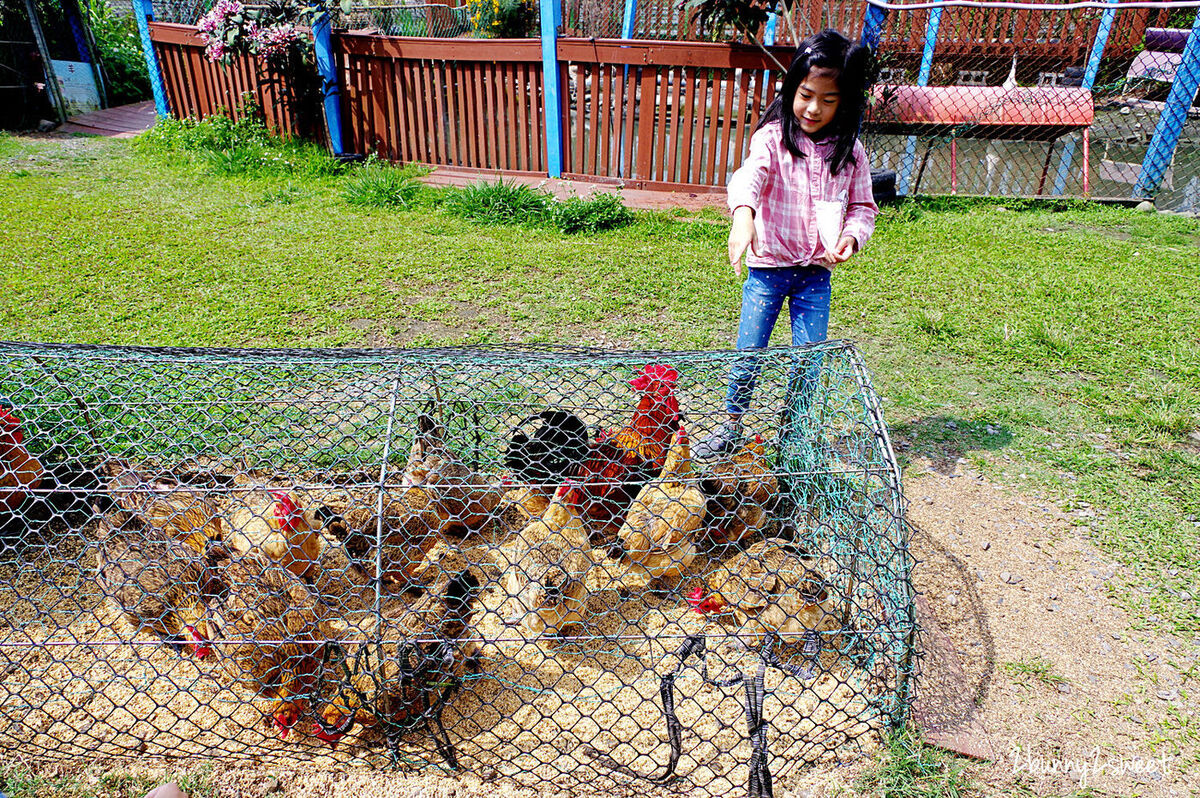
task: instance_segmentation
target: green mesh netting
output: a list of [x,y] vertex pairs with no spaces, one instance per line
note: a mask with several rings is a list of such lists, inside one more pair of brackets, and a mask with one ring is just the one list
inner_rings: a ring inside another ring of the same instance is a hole
[[[620,352],[542,347],[403,350],[203,350],[0,344],[0,748],[51,758],[183,755],[335,761],[370,765],[494,771],[522,783],[642,789],[648,779],[719,796],[747,784],[759,795],[813,763],[843,761],[873,747],[884,729],[905,719],[913,657],[913,603],[899,475],[866,368],[850,344],[833,342],[811,347],[738,352]],[[727,451],[701,461],[690,450],[728,420],[724,396],[733,369],[758,373],[741,439]]]

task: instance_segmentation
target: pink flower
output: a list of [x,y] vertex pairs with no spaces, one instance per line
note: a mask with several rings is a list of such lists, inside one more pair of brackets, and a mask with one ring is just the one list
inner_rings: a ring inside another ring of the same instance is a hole
[[214,39],[207,44],[205,51],[206,57],[212,62],[216,62],[222,60],[226,54],[226,49],[225,45],[222,41]]
[[259,55],[270,58],[284,55],[291,44],[300,40],[299,30],[290,25],[282,25],[258,29],[252,34]]

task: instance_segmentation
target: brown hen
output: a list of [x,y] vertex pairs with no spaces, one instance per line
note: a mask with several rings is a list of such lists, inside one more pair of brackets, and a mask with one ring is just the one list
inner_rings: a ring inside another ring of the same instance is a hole
[[207,564],[198,554],[161,530],[146,526],[139,518],[126,511],[120,511],[100,519],[97,531],[97,582],[103,595],[111,601],[138,631],[149,630],[178,651],[186,647],[201,659],[209,657],[212,649],[202,633],[208,603],[221,594],[221,584]]
[[196,552],[203,554],[209,541],[221,541],[224,536],[224,526],[220,511],[213,502],[197,489],[180,485],[177,481],[165,477],[149,478],[122,461],[111,461],[104,466],[109,478],[107,488],[114,501],[124,510],[137,516],[148,525],[183,543]]

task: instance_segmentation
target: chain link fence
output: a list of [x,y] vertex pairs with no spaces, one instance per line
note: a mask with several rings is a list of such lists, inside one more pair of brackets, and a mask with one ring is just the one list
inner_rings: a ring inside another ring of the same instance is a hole
[[[899,476],[866,370],[851,346],[835,342],[807,348],[715,353],[616,353],[566,348],[501,348],[394,351],[184,350],[9,344],[0,346],[0,502],[0,749],[46,758],[194,755],[494,772],[526,785],[625,790],[652,782],[715,796],[746,788],[764,796],[814,763],[838,762],[874,748],[883,730],[906,719],[913,665],[913,600]],[[693,458],[690,445],[727,421],[724,398],[734,368],[756,386],[742,441],[710,461]]]

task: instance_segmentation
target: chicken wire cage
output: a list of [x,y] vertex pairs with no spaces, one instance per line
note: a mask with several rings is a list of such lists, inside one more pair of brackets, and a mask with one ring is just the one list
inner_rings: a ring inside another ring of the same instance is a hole
[[[815,764],[854,760],[907,717],[914,660],[913,598],[899,474],[867,370],[851,344],[734,352],[624,352],[544,347],[399,350],[213,350],[0,344],[0,747],[46,758],[155,756],[292,759],[500,774],[525,785],[581,785],[625,794],[659,782],[675,792],[718,795],[746,786],[761,796]],[[740,439],[707,460],[694,455],[693,446],[729,420],[724,397],[734,369],[758,375]]]

